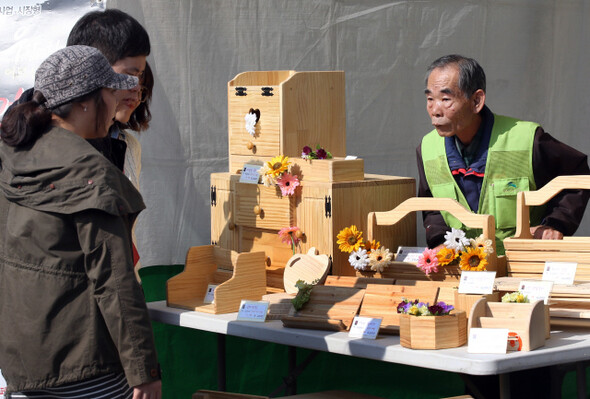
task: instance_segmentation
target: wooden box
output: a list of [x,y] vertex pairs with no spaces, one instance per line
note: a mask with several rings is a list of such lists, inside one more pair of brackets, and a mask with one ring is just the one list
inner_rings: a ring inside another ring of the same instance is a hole
[[[255,160],[269,160],[273,157],[281,154],[291,157],[300,157],[304,146],[309,146],[313,149],[319,144],[335,157],[345,157],[346,150],[345,76],[343,71],[313,72],[279,71],[253,71],[240,73],[228,83],[229,168],[230,172],[235,173],[246,163]],[[255,127],[255,134],[251,135],[245,128],[245,117],[251,109],[259,111],[259,117]]]
[[[369,213],[367,222],[368,230],[367,239],[371,239],[379,237],[375,230],[384,226],[396,226],[410,215],[418,211],[430,210],[447,211],[468,227],[482,229],[482,236],[493,240],[494,252],[487,257],[488,264],[486,270],[495,271],[497,276],[505,276],[505,256],[497,257],[495,249],[495,228],[494,217],[490,215],[475,214],[453,199],[447,198],[415,197],[407,199],[389,211],[377,211]],[[417,268],[415,262],[403,262],[393,261],[391,266],[387,267],[382,273],[360,271],[356,274],[366,277],[372,276],[406,280],[460,281],[461,268],[457,265],[439,267],[438,272],[431,273],[427,276],[423,271]]]
[[[306,253],[314,246],[320,254],[326,254],[332,258],[332,275],[356,275],[348,261],[349,254],[339,251],[336,236],[340,230],[354,224],[361,230],[366,231],[367,214],[371,211],[388,209],[415,195],[415,182],[413,178],[366,174],[363,180],[340,182],[301,181],[301,186],[295,196],[281,197],[279,188],[238,182],[240,176],[227,173],[213,173],[211,177],[211,237],[212,243],[240,252],[265,251],[267,259],[267,286],[282,289],[284,267],[293,254],[290,245],[282,243],[277,232],[284,227],[298,226],[304,235],[296,252]],[[376,229],[375,236],[386,247],[395,252],[399,245],[414,246],[416,241],[416,226],[415,215],[411,215],[393,226],[386,226]]]
[[[215,246],[190,247],[187,256],[184,271],[167,281],[167,306],[210,313],[229,313],[238,311],[241,300],[260,300],[266,291],[266,280],[264,260],[264,252],[254,252],[241,254]],[[217,285],[215,290],[213,303],[206,303],[205,298],[209,284]]]
[[464,345],[467,341],[467,322],[465,312],[461,311],[444,316],[415,316],[404,314],[400,314],[400,344],[404,347],[414,349],[440,349],[458,347]]
[[533,239],[530,229],[529,207],[543,205],[564,189],[590,189],[590,175],[582,176],[558,176],[538,191],[521,192],[517,193],[517,229],[515,236],[504,240],[507,260],[507,275],[511,277],[541,279],[546,261],[565,262],[573,262],[578,263],[575,280],[590,280],[590,237],[566,237],[562,240],[545,240]]
[[473,327],[480,328],[508,328],[510,337],[516,338],[518,345],[516,349],[520,351],[528,351],[533,350],[544,345],[549,321],[546,315],[546,310],[543,301],[538,301],[531,303],[516,303],[488,302],[484,297],[473,305],[469,319],[469,329]]

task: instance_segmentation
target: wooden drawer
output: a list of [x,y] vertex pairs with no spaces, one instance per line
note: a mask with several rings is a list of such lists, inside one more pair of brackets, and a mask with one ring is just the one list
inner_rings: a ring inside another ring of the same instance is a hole
[[[266,187],[260,184],[256,185],[244,183],[236,183],[235,194],[235,224],[239,226],[261,228],[277,230],[294,225],[295,211],[295,197],[282,197],[278,187]],[[255,210],[256,206],[261,211],[257,214]]]
[[[228,115],[230,153],[238,155],[275,156],[280,153],[280,142],[279,138],[280,124],[280,108],[278,90],[277,86],[251,86],[244,90],[244,95],[240,95],[232,86],[228,91],[228,106],[233,111]],[[256,132],[254,136],[250,135],[245,128],[245,115],[249,113],[249,109],[258,109],[260,113],[259,120],[256,125]],[[269,93],[277,93],[272,95],[266,95],[264,89]]]

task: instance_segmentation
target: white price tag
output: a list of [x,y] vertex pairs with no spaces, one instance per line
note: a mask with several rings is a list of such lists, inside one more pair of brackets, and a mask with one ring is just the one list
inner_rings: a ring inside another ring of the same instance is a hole
[[262,166],[259,165],[245,164],[242,169],[242,170],[239,182],[244,183],[254,184],[258,184],[259,178],[260,178],[259,171]]
[[7,385],[7,384],[2,374],[0,369],[0,399],[4,399],[6,391]]
[[474,328],[472,327],[469,332],[468,343],[468,353],[506,354],[509,329],[481,328]]
[[496,273],[497,272],[480,271],[462,271],[458,291],[461,294],[492,294]]
[[345,158],[345,160],[353,160],[357,159],[357,156],[353,155],[347,155]]
[[395,261],[404,262],[413,262],[417,263],[420,257],[426,249],[426,247],[408,247],[400,246],[397,251]]
[[546,261],[542,279],[542,280],[547,281],[552,281],[556,284],[572,285],[574,282],[577,267],[577,263],[573,262],[558,262]]
[[218,285],[210,284],[209,284],[207,289],[205,297],[203,302],[208,304],[210,303],[214,303],[214,292]]
[[349,332],[349,337],[354,338],[361,338],[374,339],[377,337],[382,319],[380,318],[374,318],[358,316],[355,316]]
[[269,305],[269,301],[256,301],[242,300],[239,308],[237,320],[242,321],[247,321],[264,322],[266,318]]
[[548,304],[548,300],[553,286],[553,281],[531,280],[522,280],[519,285],[519,291],[529,298],[529,302],[534,302],[538,300],[543,300],[546,305]]

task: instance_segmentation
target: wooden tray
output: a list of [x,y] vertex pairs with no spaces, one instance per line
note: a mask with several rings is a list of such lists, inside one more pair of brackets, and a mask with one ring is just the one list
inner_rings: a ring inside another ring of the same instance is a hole
[[311,329],[339,331],[348,330],[354,318],[357,314],[366,290],[356,288],[346,287],[322,286],[316,286],[312,289],[310,300],[306,303],[302,309],[292,314],[281,319],[285,327]]

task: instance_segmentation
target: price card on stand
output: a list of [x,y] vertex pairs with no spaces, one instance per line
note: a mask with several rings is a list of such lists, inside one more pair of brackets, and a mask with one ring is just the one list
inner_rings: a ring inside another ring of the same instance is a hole
[[458,291],[461,294],[491,294],[493,290],[496,272],[480,271],[462,271]]
[[363,338],[374,339],[377,337],[382,320],[382,318],[374,318],[358,316],[355,316],[351,325],[349,333],[349,337],[354,338]]
[[494,328],[476,328],[472,327],[469,331],[468,344],[468,353],[491,354],[506,354],[509,330],[508,329]]
[[519,283],[519,291],[528,297],[529,301],[532,302],[539,300],[543,300],[547,306],[552,289],[553,285],[553,281],[531,280],[524,280]]
[[266,318],[268,310],[269,305],[269,301],[258,301],[242,300],[239,308],[237,320],[241,321],[245,321],[264,322]]
[[404,262],[417,262],[424,251],[427,247],[408,247],[400,246],[396,252],[395,261]]
[[245,164],[242,169],[240,177],[240,183],[258,184],[260,176],[258,171],[263,167],[259,165]]
[[556,284],[573,285],[577,268],[577,263],[573,262],[562,262],[546,261],[542,279],[542,280],[547,281],[552,281]]
[[218,285],[210,284],[209,284],[207,289],[205,297],[203,301],[205,303],[214,303],[214,292]]

